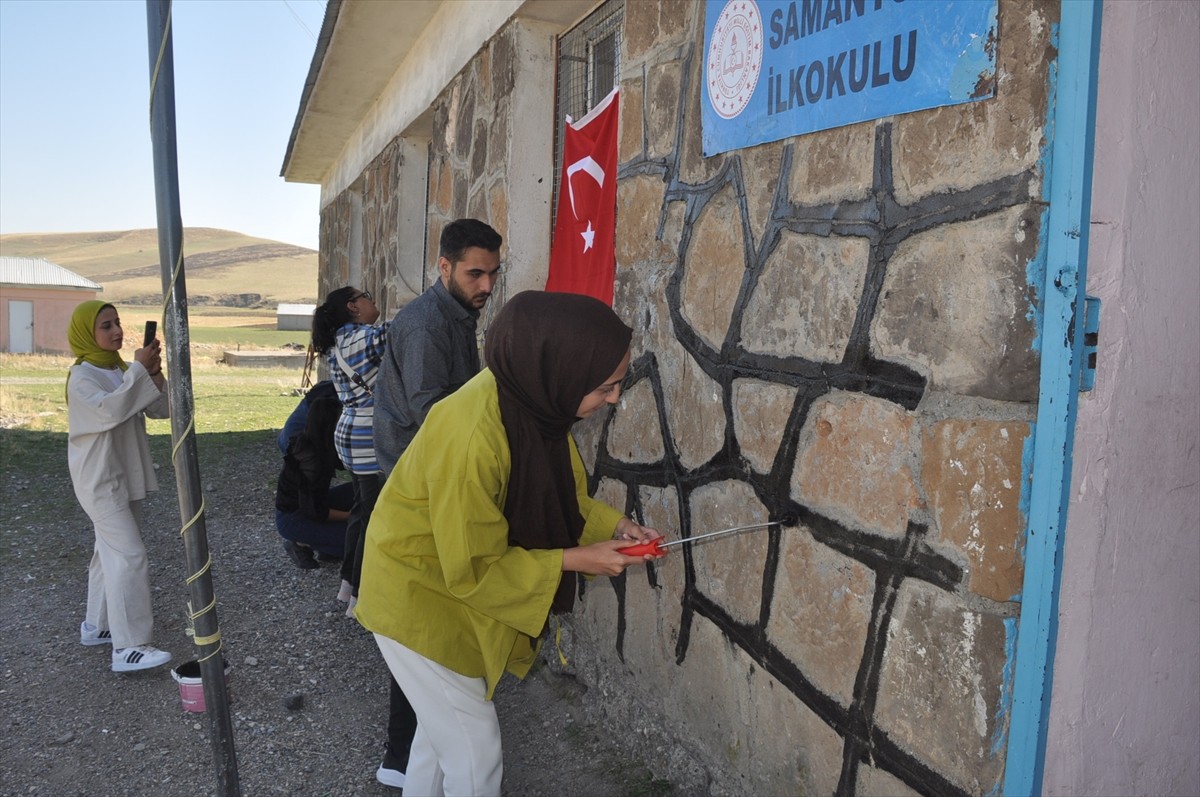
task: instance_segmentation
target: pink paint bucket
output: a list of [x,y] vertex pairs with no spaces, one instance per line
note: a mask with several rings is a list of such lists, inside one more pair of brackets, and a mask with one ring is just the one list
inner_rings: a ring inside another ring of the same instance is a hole
[[[202,713],[206,711],[206,707],[200,666],[198,661],[190,660],[171,670],[172,677],[178,684],[182,706],[185,711],[196,713]],[[229,686],[230,666],[227,660],[224,664],[224,677],[227,690]]]

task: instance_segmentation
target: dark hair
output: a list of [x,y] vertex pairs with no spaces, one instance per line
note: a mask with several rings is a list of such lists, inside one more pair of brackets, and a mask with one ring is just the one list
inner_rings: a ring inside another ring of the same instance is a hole
[[341,468],[342,465],[336,451],[334,439],[336,425],[340,419],[343,407],[340,401],[335,397],[318,397],[310,405],[303,434],[307,437],[310,443],[318,453],[322,462],[334,463],[334,468]]
[[351,320],[347,305],[358,291],[352,287],[346,286],[331,292],[324,303],[314,310],[312,328],[312,348],[320,354],[326,354],[336,344],[336,331]]
[[468,248],[477,247],[490,252],[498,252],[504,239],[488,224],[476,219],[466,218],[456,220],[447,225],[441,232],[439,247],[439,256],[445,258],[452,264],[460,262]]

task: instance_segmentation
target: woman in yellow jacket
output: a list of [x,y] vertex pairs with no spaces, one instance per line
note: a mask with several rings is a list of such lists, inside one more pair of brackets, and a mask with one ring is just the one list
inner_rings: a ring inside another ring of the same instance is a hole
[[491,696],[505,669],[521,678],[528,672],[550,612],[570,612],[575,598],[576,572],[612,576],[653,557],[629,557],[618,552],[620,547],[661,536],[587,495],[585,470],[569,430],[573,423],[618,400],[630,357],[631,330],[603,303],[586,296],[529,291],[511,298],[491,324],[485,348],[487,368],[455,393],[436,404],[382,490],[369,527],[356,617],[372,632],[389,667],[419,718],[406,775],[405,792],[422,795],[500,795],[502,768],[499,726]]

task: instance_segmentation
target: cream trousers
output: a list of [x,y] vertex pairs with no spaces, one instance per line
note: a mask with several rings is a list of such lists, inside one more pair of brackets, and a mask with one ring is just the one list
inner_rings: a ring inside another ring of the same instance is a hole
[[152,641],[153,623],[147,552],[141,537],[141,501],[132,501],[126,507],[92,520],[95,531],[95,546],[89,569],[86,621],[97,628],[111,630],[113,649],[148,644]]
[[404,789],[404,797],[496,797],[500,796],[503,767],[500,727],[493,702],[487,699],[484,679],[460,675],[387,637],[375,634],[376,641],[390,670],[414,709],[418,724],[412,744]]

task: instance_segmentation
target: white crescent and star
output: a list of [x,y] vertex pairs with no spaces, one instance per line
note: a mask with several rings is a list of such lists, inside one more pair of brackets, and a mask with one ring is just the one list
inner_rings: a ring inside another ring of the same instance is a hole
[[[602,167],[589,155],[571,164],[567,169],[567,181],[569,198],[573,215],[578,221],[579,217],[575,205],[572,177],[577,173],[582,172],[593,178],[602,189],[605,179],[605,173]],[[594,247],[595,232],[589,218],[586,231],[579,234],[583,239],[583,253]]]

